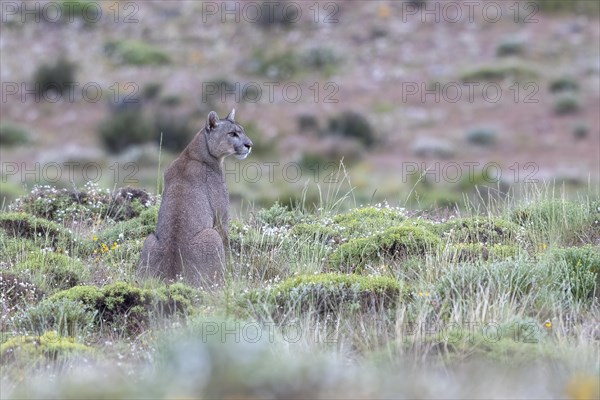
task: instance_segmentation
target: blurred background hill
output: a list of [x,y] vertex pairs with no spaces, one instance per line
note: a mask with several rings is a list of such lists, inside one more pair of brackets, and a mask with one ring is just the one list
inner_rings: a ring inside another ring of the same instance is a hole
[[[65,187],[82,186],[90,180],[109,188],[130,185],[156,191],[164,169],[202,126],[210,109],[224,117],[233,107],[256,147],[245,161],[227,160],[226,173],[232,199],[239,206],[242,202],[264,206],[273,202],[317,204],[329,186],[343,194],[352,188],[357,204],[385,200],[414,207],[443,207],[483,193],[481,187],[504,191],[516,184],[553,181],[573,192],[596,186],[600,175],[600,43],[599,1],[442,2],[420,1],[255,2],[147,1],[3,1],[0,38],[2,95],[0,129],[2,169],[0,197],[4,205],[37,183]],[[346,172],[338,174],[341,159]]]

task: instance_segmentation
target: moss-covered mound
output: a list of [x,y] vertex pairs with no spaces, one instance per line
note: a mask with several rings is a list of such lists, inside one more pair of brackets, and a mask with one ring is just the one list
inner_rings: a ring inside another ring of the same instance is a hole
[[440,238],[422,226],[397,226],[386,229],[383,233],[376,234],[369,237],[353,239],[337,248],[329,257],[329,263],[332,268],[355,272],[361,272],[367,264],[379,262],[386,260],[405,259],[414,256],[422,256],[428,251],[435,251],[441,245]]
[[22,363],[37,363],[41,361],[54,360],[77,353],[89,354],[93,352],[92,348],[77,342],[71,337],[60,336],[55,332],[47,332],[40,336],[19,336],[11,338],[0,345],[0,359],[3,364],[8,362],[15,361]]
[[101,324],[120,325],[130,332],[136,332],[147,324],[151,315],[157,313],[167,316],[178,312],[183,313],[191,312],[193,306],[200,303],[200,293],[195,289],[180,283],[160,287],[155,290],[140,288],[124,282],[116,282],[100,288],[93,286],[78,286],[56,293],[50,297],[48,301],[61,301],[65,299],[79,302],[88,310],[97,312]]
[[402,209],[389,207],[365,207],[353,210],[347,213],[336,215],[333,219],[334,224],[338,225],[339,229],[346,238],[351,238],[369,236],[374,233],[380,232],[389,227],[398,225],[407,219]]
[[363,276],[329,273],[331,274],[307,275],[302,275],[287,279],[269,290],[254,295],[253,301],[264,302],[277,314],[284,314],[290,312],[304,312],[308,311],[320,313],[338,312],[344,310],[359,311],[374,311],[394,308],[401,296],[401,289],[397,280],[387,277]]
[[48,246],[57,246],[61,245],[65,248],[69,248],[73,240],[73,236],[71,232],[60,225],[42,218],[35,217],[23,212],[0,213],[0,229],[4,230],[5,234],[9,237],[14,237],[42,241]]

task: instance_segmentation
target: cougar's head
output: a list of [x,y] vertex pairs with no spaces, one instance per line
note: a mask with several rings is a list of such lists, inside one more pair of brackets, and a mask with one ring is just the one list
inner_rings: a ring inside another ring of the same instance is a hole
[[207,138],[208,148],[211,155],[220,160],[227,156],[232,155],[239,159],[244,159],[250,154],[253,144],[251,140],[246,136],[244,128],[234,120],[235,114],[234,108],[225,119],[219,119],[215,111],[211,111],[208,116],[205,128],[205,133]]

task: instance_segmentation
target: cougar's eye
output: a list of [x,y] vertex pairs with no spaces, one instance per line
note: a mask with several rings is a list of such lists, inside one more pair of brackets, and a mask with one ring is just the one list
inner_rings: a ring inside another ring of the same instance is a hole
[[230,131],[229,136],[234,137],[238,137],[238,134],[235,132],[231,132]]

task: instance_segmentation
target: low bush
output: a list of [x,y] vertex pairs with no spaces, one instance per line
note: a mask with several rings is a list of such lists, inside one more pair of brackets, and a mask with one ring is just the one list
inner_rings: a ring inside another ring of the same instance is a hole
[[258,222],[264,225],[275,227],[280,227],[288,225],[293,225],[299,221],[302,217],[299,211],[286,206],[282,206],[277,200],[270,208],[261,209],[258,213],[257,218]]
[[522,39],[516,38],[507,38],[502,41],[497,45],[496,50],[496,56],[501,57],[519,55],[523,55],[525,51],[525,47]]
[[580,109],[581,105],[579,99],[575,94],[566,92],[559,95],[555,98],[553,109],[556,115],[563,115],[572,114],[576,112]]
[[66,299],[56,300],[58,301],[44,300],[38,304],[31,306],[17,314],[14,321],[15,326],[19,331],[30,332],[41,335],[45,332],[50,331],[57,332],[60,336],[79,337],[84,337],[91,329],[97,316],[95,311],[82,307],[82,302]]
[[36,242],[40,241],[48,246],[56,247],[59,246],[63,249],[69,249],[73,241],[73,234],[68,230],[64,228],[60,225],[42,218],[35,217],[23,212],[10,212],[8,213],[0,213],[0,229],[3,229],[8,237],[30,239]]
[[577,81],[573,78],[568,76],[562,76],[551,81],[549,85],[549,89],[551,93],[566,92],[575,92],[579,90],[579,85]]
[[383,207],[368,206],[349,211],[349,212],[337,215],[333,217],[333,223],[337,225],[338,230],[342,233],[345,238],[353,238],[369,236],[375,233],[382,233],[386,228],[400,224],[407,219],[407,217],[404,209],[391,207],[387,206]]
[[[33,80],[37,94],[44,95],[46,92],[53,91],[60,95],[64,98],[63,94],[71,88],[76,82],[75,72],[77,68],[76,64],[72,62],[62,55],[52,64],[43,64],[37,68],[34,74]],[[55,98],[54,94],[51,98]]]
[[579,122],[574,125],[572,129],[573,137],[577,140],[579,140],[584,139],[589,136],[589,134],[590,128],[588,124],[584,122]]
[[287,279],[269,290],[261,293],[263,297],[274,309],[276,313],[312,312],[323,313],[339,312],[344,310],[355,311],[379,311],[387,309],[392,309],[400,302],[401,292],[399,283],[394,279],[387,277],[381,277],[335,274],[321,274],[319,275],[302,275]]
[[384,260],[391,260],[406,259],[413,256],[423,256],[428,251],[436,251],[440,245],[440,239],[424,227],[410,226],[394,226],[381,233],[370,236],[353,239],[339,246],[330,256],[328,262],[332,269],[361,273],[368,264],[380,262]]
[[560,248],[554,249],[549,252],[549,259],[552,264],[563,263],[565,267],[560,283],[575,299],[580,300],[590,299],[594,294],[598,295],[600,288],[600,248],[592,245],[588,245],[580,247]]
[[470,130],[466,133],[466,138],[469,143],[478,145],[483,146],[490,146],[494,144],[497,140],[498,135],[496,130],[492,128],[481,127]]
[[355,139],[362,143],[368,147],[374,145],[376,141],[376,132],[367,119],[360,113],[352,111],[345,111],[337,115],[329,118],[327,130],[326,134],[331,135],[335,135]]
[[192,305],[197,305],[200,300],[200,294],[197,290],[179,283],[153,289],[140,288],[124,282],[116,282],[100,288],[93,286],[77,286],[67,290],[55,293],[48,300],[54,302],[65,299],[78,302],[87,310],[98,314],[98,323],[108,325],[109,327],[121,329],[124,334],[133,334],[146,327],[149,322],[149,317],[155,312],[160,312],[164,317],[176,313],[187,313],[191,311]]
[[155,140],[155,132],[150,121],[144,115],[140,109],[127,109],[112,114],[99,124],[98,131],[103,142],[107,149],[114,153],[118,153],[124,150],[129,146],[149,142]]
[[30,141],[30,134],[26,128],[20,125],[8,122],[2,122],[0,125],[0,145],[5,146],[13,146],[25,144]]
[[118,63],[136,65],[161,65],[170,63],[170,57],[161,50],[149,44],[135,40],[113,40],[106,43],[104,49],[106,54],[114,58]]

